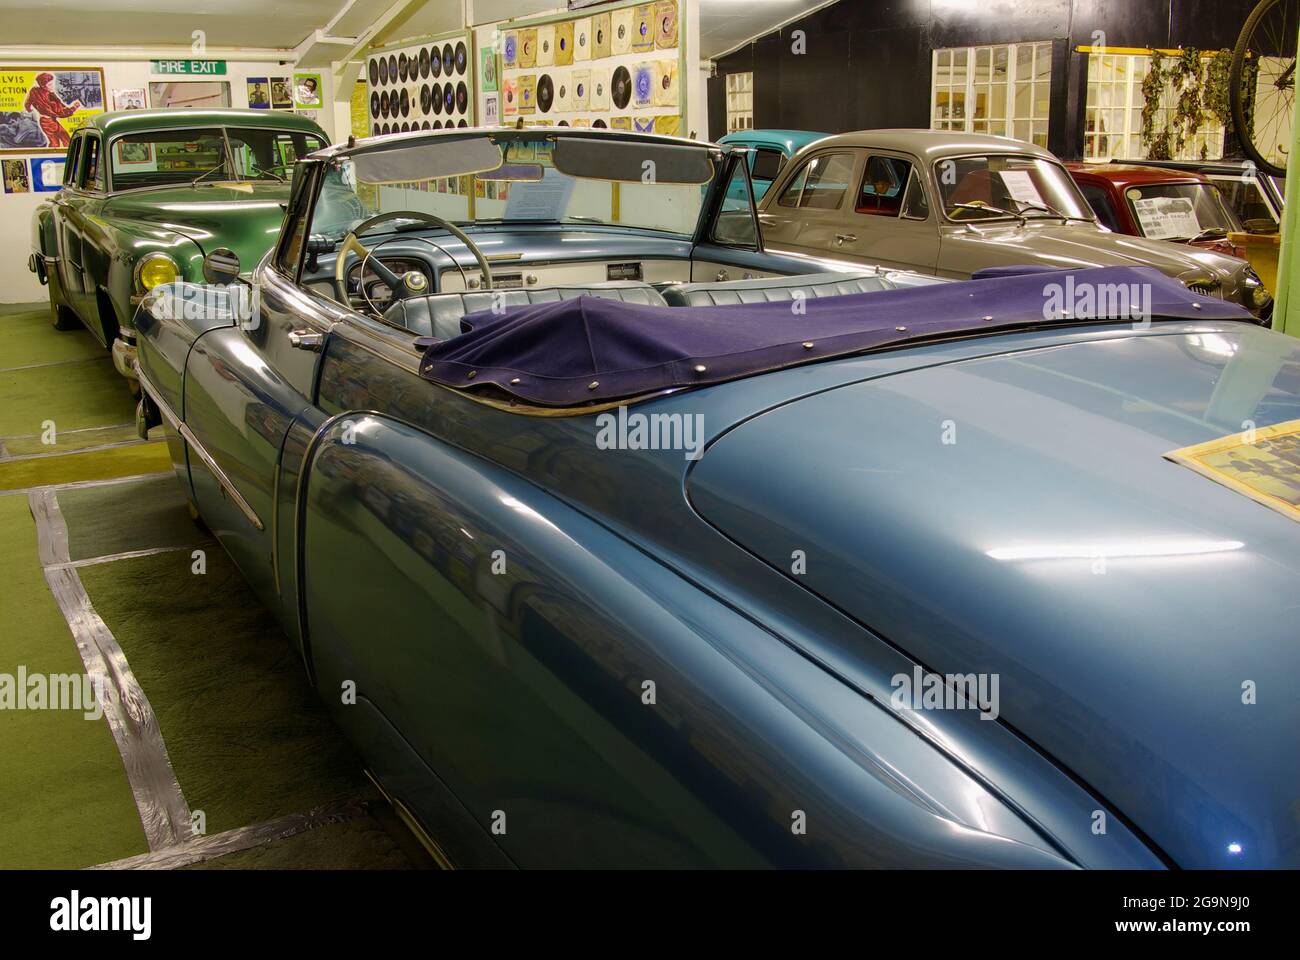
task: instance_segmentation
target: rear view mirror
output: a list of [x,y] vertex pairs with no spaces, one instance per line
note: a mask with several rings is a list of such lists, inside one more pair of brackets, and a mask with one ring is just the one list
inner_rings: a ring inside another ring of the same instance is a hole
[[237,281],[240,274],[240,262],[238,257],[231,249],[222,247],[213,250],[204,257],[203,264],[203,274],[206,281],[211,284],[222,285],[228,285]]

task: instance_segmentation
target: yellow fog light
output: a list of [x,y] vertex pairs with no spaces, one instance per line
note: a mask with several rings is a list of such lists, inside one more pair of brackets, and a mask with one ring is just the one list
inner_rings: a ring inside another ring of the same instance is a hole
[[174,282],[179,277],[179,270],[175,261],[167,254],[156,252],[143,257],[135,269],[135,281],[138,292],[145,293],[158,286]]

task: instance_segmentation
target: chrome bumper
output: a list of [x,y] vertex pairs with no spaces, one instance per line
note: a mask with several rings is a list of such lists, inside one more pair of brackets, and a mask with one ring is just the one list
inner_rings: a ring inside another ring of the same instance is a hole
[[114,340],[111,351],[114,365],[116,369],[122,376],[132,380],[139,380],[135,365],[137,353],[136,344],[120,337]]

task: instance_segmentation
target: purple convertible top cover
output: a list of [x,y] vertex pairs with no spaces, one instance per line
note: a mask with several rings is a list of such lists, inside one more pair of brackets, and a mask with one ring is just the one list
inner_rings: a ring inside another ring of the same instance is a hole
[[[937,337],[1037,324],[1130,321],[1147,317],[1180,319],[1253,319],[1242,307],[1193,291],[1150,267],[1115,267],[1041,272],[850,295],[707,307],[672,307],[632,304],[591,296],[466,315],[460,336],[428,343],[420,368],[421,376],[449,387],[466,388],[491,384],[524,401],[543,406],[572,406],[645,394],[669,388],[708,384],[825,358]],[[1140,315],[1107,307],[1117,295]]]

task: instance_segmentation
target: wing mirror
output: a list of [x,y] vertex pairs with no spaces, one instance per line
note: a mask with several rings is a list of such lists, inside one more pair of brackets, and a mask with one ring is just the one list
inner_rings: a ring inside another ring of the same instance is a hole
[[240,262],[238,257],[231,249],[222,247],[213,250],[204,257],[203,264],[203,274],[206,281],[211,284],[218,285],[229,285],[239,280],[240,270]]

